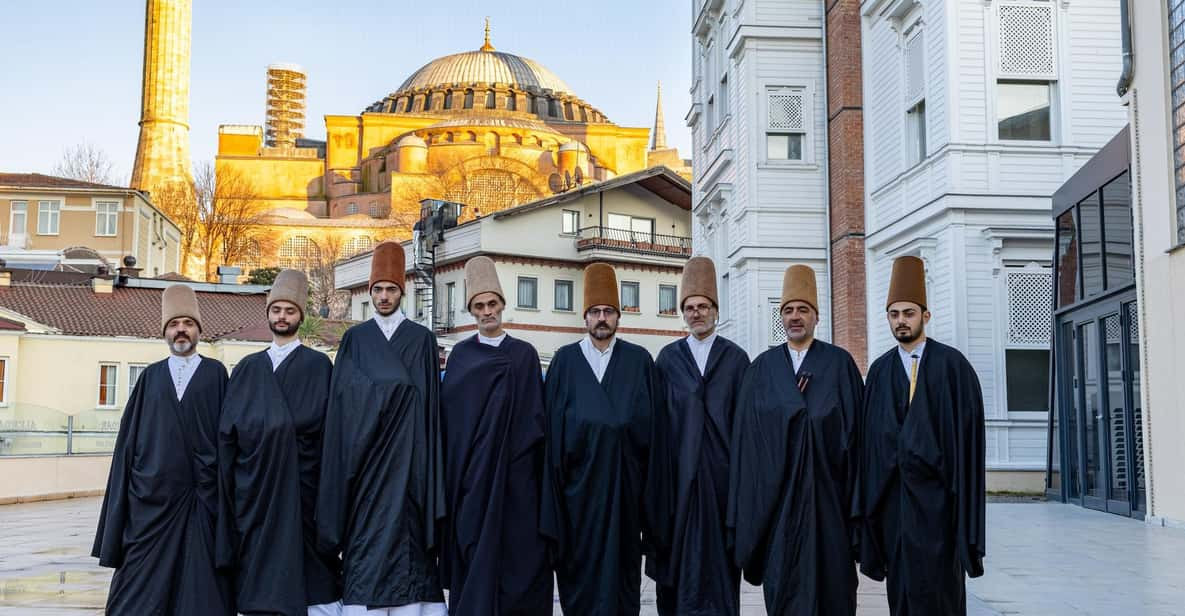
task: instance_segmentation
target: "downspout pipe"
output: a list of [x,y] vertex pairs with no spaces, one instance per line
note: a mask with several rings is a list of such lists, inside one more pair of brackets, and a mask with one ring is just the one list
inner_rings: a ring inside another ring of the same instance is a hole
[[1132,43],[1129,4],[1129,0],[1119,0],[1120,8],[1120,21],[1122,56],[1122,71],[1116,87],[1118,96],[1124,97],[1130,90],[1134,75],[1134,57],[1132,49]]

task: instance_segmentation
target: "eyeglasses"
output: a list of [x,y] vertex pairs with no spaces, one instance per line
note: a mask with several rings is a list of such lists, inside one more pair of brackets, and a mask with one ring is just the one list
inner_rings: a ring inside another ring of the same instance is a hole
[[596,317],[610,317],[616,315],[618,311],[614,308],[609,307],[605,308],[590,308],[585,314]]
[[682,311],[686,314],[694,313],[703,314],[707,314],[712,310],[713,306],[709,304],[698,304],[700,305],[689,306],[685,306]]

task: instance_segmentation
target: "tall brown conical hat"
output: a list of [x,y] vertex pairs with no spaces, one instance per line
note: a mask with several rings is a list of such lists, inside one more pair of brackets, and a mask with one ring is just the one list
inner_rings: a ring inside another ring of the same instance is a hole
[[918,304],[924,311],[927,307],[927,302],[924,261],[915,256],[902,256],[894,260],[886,305],[886,309],[895,302],[905,301]]
[[717,294],[716,272],[713,260],[701,256],[690,258],[684,267],[681,283],[679,305],[680,309],[688,297],[697,296],[707,297],[717,309],[719,305]]
[[615,271],[612,266],[604,263],[594,263],[587,266],[584,271],[584,292],[583,313],[587,313],[592,306],[605,305],[611,306],[620,311],[620,304]]
[[368,289],[373,287],[377,283],[381,281],[391,282],[399,286],[400,290],[405,292],[405,256],[403,247],[400,243],[393,241],[386,241],[377,245],[374,250],[372,256],[371,270]]
[[201,315],[199,305],[194,291],[190,286],[183,284],[173,284],[165,289],[162,294],[161,305],[161,330],[163,335],[168,324],[171,320],[182,317],[188,317],[192,319],[198,324],[199,332],[201,331]]
[[492,259],[486,256],[476,256],[467,261],[464,269],[465,277],[466,309],[468,310],[474,298],[483,293],[495,293],[505,304],[505,296],[499,281],[495,263]]
[[790,266],[785,272],[780,306],[779,310],[783,309],[790,301],[802,301],[808,303],[818,313],[817,285],[815,271],[809,266],[799,264]]

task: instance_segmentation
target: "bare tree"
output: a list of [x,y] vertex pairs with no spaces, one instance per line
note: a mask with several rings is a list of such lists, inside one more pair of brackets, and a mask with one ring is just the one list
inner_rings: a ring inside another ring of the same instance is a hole
[[335,275],[334,268],[337,260],[344,256],[344,250],[347,239],[344,233],[327,233],[316,242],[319,251],[307,265],[310,284],[310,302],[315,312],[323,306],[328,307],[330,318],[340,318],[348,312],[349,302],[349,292],[335,290]]
[[111,160],[101,148],[89,143],[81,143],[66,149],[52,171],[52,175],[98,184],[111,184],[115,178],[115,174]]
[[204,260],[204,275],[206,280],[213,280],[217,263],[237,263],[262,242],[267,242],[267,234],[262,224],[263,218],[259,205],[259,194],[250,180],[238,170],[226,168],[216,172],[213,163],[206,162],[198,165],[195,169],[194,191],[200,219],[199,231],[197,241]]
[[196,257],[200,248],[199,241],[202,221],[193,186],[184,182],[174,182],[159,186],[149,194],[151,201],[178,227],[180,234],[180,262],[178,268],[181,275],[188,275],[192,259]]

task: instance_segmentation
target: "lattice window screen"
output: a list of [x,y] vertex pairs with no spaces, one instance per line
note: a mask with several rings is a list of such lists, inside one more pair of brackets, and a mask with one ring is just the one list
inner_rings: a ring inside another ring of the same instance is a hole
[[1120,319],[1118,317],[1114,318],[1105,319],[1105,340],[1107,344],[1118,344],[1122,339],[1122,325]]
[[1014,344],[1048,344],[1051,338],[1052,300],[1052,273],[1046,269],[1042,271],[1023,270],[1007,272],[1008,302],[1009,319],[1008,328],[1008,342]]
[[924,31],[920,33],[908,42],[906,50],[906,93],[907,105],[911,107],[925,96]]
[[804,113],[804,90],[776,89],[768,92],[768,128],[772,130],[780,130],[803,131],[805,126]]
[[1056,79],[1056,59],[1054,6],[1052,2],[1001,3],[998,8],[998,41],[999,71],[1002,77]]
[[774,346],[786,343],[787,339],[780,312],[780,299],[774,299],[770,298],[768,306],[769,322],[769,345]]

